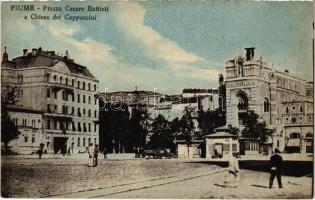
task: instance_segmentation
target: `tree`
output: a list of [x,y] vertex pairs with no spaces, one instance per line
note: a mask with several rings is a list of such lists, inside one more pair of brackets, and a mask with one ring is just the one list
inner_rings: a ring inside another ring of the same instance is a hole
[[4,146],[4,152],[2,153],[11,153],[11,151],[8,145],[11,140],[18,138],[19,132],[17,127],[11,119],[8,112],[8,105],[14,105],[16,102],[16,97],[15,93],[16,93],[15,88],[10,88],[8,85],[5,90],[2,92],[1,107],[1,142],[3,142]]
[[238,135],[239,133],[239,129],[235,127],[233,127],[233,126],[229,124],[228,127],[227,132],[233,135]]
[[242,135],[245,137],[257,139],[259,139],[259,140],[261,144],[267,141],[268,137],[272,135],[273,131],[267,129],[266,124],[265,122],[258,122],[259,115],[257,114],[252,110],[250,110],[250,111],[246,113],[243,119],[243,123],[245,127],[243,131],[242,130]]
[[170,123],[170,131],[172,134],[174,138],[174,139],[178,139],[176,138],[180,135],[181,125],[180,121],[178,117],[174,118]]
[[150,139],[147,145],[148,148],[155,149],[170,149],[174,150],[175,146],[174,142],[173,141],[173,136],[171,132],[171,123],[167,120],[163,116],[159,114],[154,120],[151,125],[151,130],[152,134],[150,137]]
[[207,134],[211,134],[214,133],[214,129],[218,127],[226,125],[225,124],[225,116],[218,110],[212,111],[214,110],[208,111],[204,111],[201,109],[198,113],[197,122],[198,120],[198,126],[202,133],[201,137]]
[[187,107],[185,107],[184,114],[180,120],[180,132],[178,140],[179,139],[183,139],[189,141],[194,138],[194,134],[193,132],[195,128],[193,120],[191,113],[192,111]]
[[133,147],[140,147],[144,148],[146,144],[146,141],[150,126],[150,123],[151,119],[146,109],[143,108],[141,109],[134,107],[136,108],[132,108],[131,117],[129,121],[129,129],[133,136]]

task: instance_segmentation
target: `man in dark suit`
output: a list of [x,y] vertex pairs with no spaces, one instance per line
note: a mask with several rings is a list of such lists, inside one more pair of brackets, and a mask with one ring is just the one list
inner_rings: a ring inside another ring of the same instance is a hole
[[281,174],[282,162],[283,160],[281,156],[279,155],[280,153],[279,149],[275,148],[275,152],[274,155],[271,156],[270,160],[271,174],[269,184],[269,188],[272,188],[274,178],[277,176],[277,180],[278,182],[279,188],[283,188],[281,180]]

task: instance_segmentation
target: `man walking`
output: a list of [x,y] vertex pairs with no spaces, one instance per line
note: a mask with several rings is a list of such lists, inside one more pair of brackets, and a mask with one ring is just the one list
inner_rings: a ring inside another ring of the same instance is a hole
[[280,152],[278,148],[275,148],[275,154],[271,156],[270,160],[271,174],[269,184],[269,188],[272,188],[274,178],[277,176],[277,179],[279,188],[283,188],[281,180],[281,173],[282,163],[283,159],[282,158],[279,154],[280,154]]
[[98,161],[98,157],[99,149],[98,145],[96,143],[94,150],[94,166],[97,166]]

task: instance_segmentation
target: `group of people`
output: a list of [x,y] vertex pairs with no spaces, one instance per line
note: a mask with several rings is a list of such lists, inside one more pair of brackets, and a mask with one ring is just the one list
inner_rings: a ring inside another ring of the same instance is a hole
[[98,155],[99,151],[98,145],[95,145],[95,148],[92,143],[91,143],[87,149],[87,151],[89,158],[88,165],[89,167],[93,167],[97,166],[98,162],[97,163],[98,159]]
[[[278,184],[279,188],[283,188],[281,177],[282,162],[283,160],[280,154],[280,150],[276,148],[273,155],[270,158],[270,173],[271,173],[269,181],[269,188],[273,188],[273,182],[275,177],[277,177]],[[236,157],[236,154],[234,154],[229,156],[228,161],[229,161],[228,166],[228,174],[225,178],[224,183],[225,186],[230,187],[238,187],[239,183],[240,176],[239,171],[240,173],[239,163]]]
[[[88,148],[87,147],[87,151],[89,158],[88,165],[89,167],[93,167],[97,166],[98,162],[98,154],[100,153],[99,146],[97,145],[93,146],[93,144],[90,144]],[[107,159],[107,151],[105,147],[102,152],[104,156],[104,159]]]

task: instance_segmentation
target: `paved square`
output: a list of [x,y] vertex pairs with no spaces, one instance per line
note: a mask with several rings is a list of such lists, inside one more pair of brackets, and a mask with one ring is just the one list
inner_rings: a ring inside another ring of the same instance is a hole
[[215,165],[210,165],[202,162],[202,159],[164,159],[158,160],[113,158],[106,160],[100,159],[98,167],[87,167],[87,158],[83,154],[82,156],[58,157],[53,157],[45,158],[40,160],[35,157],[2,157],[2,184],[1,184],[2,196],[7,197],[64,197],[87,198],[91,197],[102,198],[278,198],[312,198],[312,179],[309,177],[302,178],[283,176],[284,189],[279,189],[276,187],[271,189],[267,188],[268,184],[269,174],[267,173],[247,170],[241,170],[241,176],[239,188],[229,188],[220,186],[223,182],[224,178],[227,173],[226,169]]

